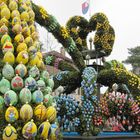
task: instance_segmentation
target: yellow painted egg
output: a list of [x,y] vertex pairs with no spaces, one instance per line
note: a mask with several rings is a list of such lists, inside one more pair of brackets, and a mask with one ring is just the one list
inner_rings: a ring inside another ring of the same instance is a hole
[[40,68],[44,68],[45,66],[45,65],[42,59],[40,59],[37,63],[37,67]]
[[43,122],[39,127],[38,130],[38,134],[39,134],[41,138],[45,139],[45,140],[49,138],[51,131],[51,126],[49,122],[47,121]]
[[21,4],[19,8],[20,13],[25,12],[23,11],[28,11],[29,7],[26,5],[25,0],[19,3],[21,3]]
[[40,59],[44,58],[43,57],[41,52],[38,52],[36,53],[39,58]]
[[35,18],[35,14],[32,9],[27,13],[29,14],[29,18],[30,20],[34,20]]
[[37,33],[36,31],[32,33],[31,36],[34,41],[38,40],[39,37],[38,32]]
[[34,114],[37,119],[37,120],[41,120],[42,121],[46,119],[46,108],[43,104],[42,102],[41,104],[39,104],[36,108],[35,106],[34,113]]
[[5,17],[8,21],[10,18],[10,10],[7,8],[3,8],[1,11],[1,18]]
[[17,24],[13,26],[12,31],[16,34],[18,34],[22,32],[22,26],[19,24]]
[[8,34],[4,34],[6,35],[3,35],[1,39],[1,43],[2,45],[6,42],[11,42],[11,38]]
[[6,121],[11,123],[16,121],[19,117],[19,115],[17,109],[13,106],[9,106],[6,111],[5,113],[5,117]]
[[28,22],[29,20],[29,16],[28,12],[24,11],[25,12],[22,12],[20,17],[22,21],[24,21]]
[[34,139],[37,134],[37,127],[35,123],[34,123],[32,119],[31,121],[25,124],[22,130],[22,134],[24,138],[29,139]]
[[29,121],[33,116],[33,110],[31,106],[27,103],[23,105],[20,110],[20,118],[24,121]]
[[0,10],[2,10],[4,8],[8,8],[6,4],[3,2],[2,1],[4,0],[0,0]]
[[38,56],[37,55],[33,55],[35,56],[32,56],[30,62],[29,61],[30,66],[32,66],[37,65],[37,64],[39,60]]
[[22,28],[27,27],[28,27],[28,25],[26,21],[22,21],[21,24]]
[[20,18],[20,14],[18,10],[13,10],[11,14],[12,19],[13,18],[16,17]]
[[17,53],[18,53],[22,51],[27,51],[27,47],[26,43],[20,43],[17,47],[17,51],[16,49]]
[[19,9],[18,8],[18,6],[16,1],[11,1],[9,4],[9,8],[11,11]]
[[30,36],[25,38],[25,42],[27,45],[29,47],[33,45],[33,40]]
[[22,30],[22,35],[23,33],[24,37],[26,37],[30,36],[30,29],[28,27],[24,27]]
[[0,26],[4,25],[5,24],[8,28],[9,22],[5,17],[3,18],[1,18],[0,22]]
[[6,127],[3,131],[3,135],[2,136],[3,140],[17,140],[17,136],[18,136],[16,129],[10,124],[9,123],[7,127],[6,125]]
[[10,42],[5,42],[3,46],[2,50],[4,54],[7,52],[14,52],[14,47],[12,43]]
[[29,59],[28,52],[26,51],[20,51],[22,52],[18,53],[18,55],[16,59],[16,62],[26,64],[27,63]]
[[31,33],[35,32],[35,26],[33,25],[31,25],[29,26],[30,30]]
[[30,46],[32,47],[29,47],[28,52],[30,56],[35,54],[37,51],[37,50],[34,46]]
[[24,38],[22,34],[21,33],[17,35],[16,35],[14,39],[14,40],[17,44],[22,43],[24,42]]
[[12,26],[13,26],[17,24],[21,24],[21,21],[19,17],[14,17],[12,20]]
[[46,114],[47,120],[51,123],[55,121],[57,113],[56,110],[53,106],[51,106],[47,108]]
[[8,28],[5,24],[1,26],[0,29],[0,34],[3,35],[7,33],[8,33]]
[[8,51],[9,52],[6,52],[4,56],[3,60],[6,64],[6,62],[10,64],[14,64],[15,62],[15,57],[13,53]]

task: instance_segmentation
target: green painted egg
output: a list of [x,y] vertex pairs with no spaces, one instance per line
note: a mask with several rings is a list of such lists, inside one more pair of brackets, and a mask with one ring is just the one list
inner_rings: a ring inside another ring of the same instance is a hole
[[43,91],[43,93],[44,95],[49,94],[53,93],[52,92],[52,91],[51,87],[47,86]]
[[15,74],[18,74],[21,78],[22,76],[22,78],[26,76],[27,72],[27,69],[25,65],[23,64],[18,64],[15,69]]
[[47,85],[53,89],[54,87],[54,83],[53,79],[49,79],[47,83],[49,84]]
[[39,80],[40,74],[39,69],[38,69],[36,65],[32,67],[29,71],[29,75],[30,75],[37,80],[38,78]]
[[11,80],[14,76],[14,70],[12,66],[7,63],[8,64],[5,64],[2,70],[2,73],[5,78],[9,80]]
[[12,105],[16,105],[18,101],[18,97],[16,93],[12,90],[7,91],[4,95],[4,101],[7,106],[9,106],[11,104]]
[[44,96],[44,101],[43,102],[46,107],[48,107],[52,105],[53,101],[53,96],[49,94],[48,94]]
[[32,97],[32,101],[37,104],[41,103],[42,101],[43,103],[43,94],[40,90],[36,90],[35,92],[34,90]]
[[42,91],[44,91],[46,85],[45,84],[44,80],[41,79],[37,81],[37,87]]
[[47,83],[49,79],[49,74],[47,70],[44,70],[41,74],[41,78]]
[[6,78],[5,80],[4,76],[0,82],[0,92],[4,94],[6,92],[10,89],[10,83]]

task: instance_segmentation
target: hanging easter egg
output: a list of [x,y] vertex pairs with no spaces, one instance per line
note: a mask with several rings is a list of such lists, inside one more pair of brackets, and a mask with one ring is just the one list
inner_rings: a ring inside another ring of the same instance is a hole
[[28,12],[29,16],[29,20],[34,20],[35,18],[35,14],[32,9]]
[[9,80],[11,80],[13,78],[14,74],[14,70],[12,66],[7,63],[8,64],[5,64],[2,70],[2,73],[5,78]]
[[19,115],[17,109],[13,106],[9,106],[6,111],[5,113],[5,117],[6,121],[11,123],[16,121],[17,119],[18,121]]
[[24,38],[22,34],[21,33],[17,35],[16,35],[14,39],[14,40],[17,44],[22,43],[24,42]]
[[21,24],[21,21],[19,17],[14,17],[12,20],[12,26],[15,26],[17,24]]
[[30,25],[29,28],[31,33],[35,32],[35,26],[34,25]]
[[7,6],[5,2],[3,2],[8,0],[0,0],[0,7],[1,5],[0,9],[2,10],[3,8],[7,8]]
[[18,10],[13,10],[11,14],[12,19],[13,18],[16,17],[20,18],[20,14]]
[[32,98],[32,96],[30,90],[26,87],[24,88],[20,91],[19,99],[20,98],[21,103],[25,104],[26,102],[30,103]]
[[27,86],[29,90],[34,91],[35,90],[37,86],[36,81],[32,76],[31,78],[31,74],[29,77],[25,79],[25,86]]
[[45,66],[43,60],[41,58],[37,63],[37,67],[41,69],[42,68],[43,70]]
[[4,17],[5,18],[1,18],[0,22],[0,26],[5,25],[8,27],[9,23],[9,21]]
[[28,11],[28,7],[27,6],[24,2],[20,5],[19,10],[21,12]]
[[51,139],[49,140],[57,140],[59,133],[60,135],[60,130],[57,124],[51,124],[51,133],[49,138]]
[[25,38],[25,42],[27,45],[29,47],[33,45],[33,40],[30,36]]
[[18,8],[18,6],[16,1],[11,1],[9,4],[9,8],[11,11],[19,9]]
[[35,123],[34,123],[32,119],[31,121],[25,124],[22,130],[22,134],[25,139],[34,139],[36,137],[37,133],[37,127]]
[[19,24],[15,24],[12,29],[13,33],[18,34],[21,32],[22,32],[22,26]]
[[51,123],[55,121],[57,113],[56,110],[53,106],[51,106],[47,108],[46,114],[47,120]]
[[22,21],[21,24],[22,28],[27,27],[28,27],[28,25],[26,21]]
[[23,105],[20,110],[20,118],[24,121],[29,121],[33,116],[33,110],[31,106],[27,103]]
[[43,104],[42,102],[41,105],[40,103],[37,107],[36,106],[34,110],[34,114],[36,118],[36,119],[42,121],[46,119],[46,108]]
[[39,58],[39,59],[43,59],[42,53],[39,51],[36,53]]
[[30,31],[29,27],[25,27],[22,29],[22,33],[25,38],[29,36],[30,36]]
[[46,86],[44,81],[45,80],[41,79],[37,81],[37,86],[42,92],[44,90]]
[[3,46],[2,50],[4,54],[7,52],[14,52],[14,48],[12,43],[10,42],[5,42]]
[[29,47],[28,52],[30,56],[34,55],[37,51],[37,50],[34,46],[30,46],[32,47]]
[[41,48],[41,45],[39,41],[34,41],[33,46],[35,46],[36,47],[39,52]]
[[27,72],[27,69],[25,65],[21,63],[22,64],[18,64],[15,69],[15,74],[18,74],[21,78],[22,76],[22,78],[26,76]]
[[38,56],[35,54],[36,55],[32,55],[29,63],[31,67],[32,66],[37,65],[37,63],[39,60]]
[[16,91],[18,91],[22,89],[24,85],[23,80],[21,77],[16,74],[16,76],[12,79],[11,84],[12,89]]
[[29,59],[28,52],[26,51],[22,51],[19,53],[18,54],[16,59],[17,63],[21,63],[26,64],[27,63]]
[[22,51],[27,51],[27,47],[26,43],[20,43],[17,47],[17,53],[21,52]]
[[44,101],[43,102],[47,108],[48,107],[51,106],[53,102],[53,98],[52,95],[48,94],[47,93],[44,97]]
[[6,92],[10,89],[10,83],[6,78],[5,80],[4,76],[0,82],[0,92],[4,94]]
[[4,99],[1,95],[0,97],[0,114],[2,114],[4,105]]
[[0,34],[3,35],[6,33],[8,33],[8,28],[5,24],[1,26],[0,29]]
[[15,63],[15,57],[13,53],[11,52],[6,52],[3,59],[4,62],[12,65]]
[[52,92],[52,89],[51,88],[47,86],[43,91],[44,95],[49,94],[53,93]]
[[28,22],[29,20],[29,16],[28,12],[24,11],[25,12],[22,12],[20,17],[22,21],[24,21]]
[[33,104],[34,103],[38,104],[42,102],[43,102],[43,94],[40,90],[39,88],[38,90],[34,91],[32,97]]
[[1,18],[5,17],[8,21],[10,18],[10,10],[7,8],[3,8],[1,11]]
[[38,40],[39,37],[38,32],[37,33],[36,31],[32,33],[31,36],[34,41]]
[[18,136],[16,129],[10,124],[9,123],[7,127],[6,125],[6,127],[3,131],[3,135],[2,136],[3,140],[17,140],[17,134]]
[[32,67],[31,68],[29,71],[29,75],[30,75],[37,80],[39,79],[40,75],[39,69],[38,69],[36,65]]
[[48,82],[48,86],[52,88],[53,90],[54,86],[54,82],[53,79],[49,79]]
[[4,34],[6,35],[3,35],[1,39],[1,43],[2,45],[7,42],[11,42],[11,38],[8,34]]
[[49,122],[47,121],[43,122],[39,127],[38,130],[38,134],[39,134],[41,138],[46,139],[48,139],[50,135],[51,129],[50,128],[51,126]]
[[49,74],[47,70],[43,70],[45,71],[42,71],[41,76],[42,80],[43,78],[46,83],[47,83],[49,79]]
[[12,105],[16,105],[18,101],[18,97],[16,93],[12,90],[7,91],[4,95],[4,101],[7,106],[9,106],[11,104]]

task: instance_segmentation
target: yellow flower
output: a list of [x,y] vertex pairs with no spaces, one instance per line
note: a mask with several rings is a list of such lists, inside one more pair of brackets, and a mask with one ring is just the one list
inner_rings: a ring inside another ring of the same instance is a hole
[[69,37],[69,35],[66,29],[67,28],[61,27],[61,31],[62,35],[64,38],[65,39]]
[[82,41],[80,37],[79,36],[76,40],[76,42],[81,45],[82,45]]

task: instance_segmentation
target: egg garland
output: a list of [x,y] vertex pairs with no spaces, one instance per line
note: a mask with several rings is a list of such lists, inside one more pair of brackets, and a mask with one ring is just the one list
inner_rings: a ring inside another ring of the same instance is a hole
[[28,104],[28,102],[22,106],[20,110],[20,118],[24,121],[26,122],[30,120],[33,116],[33,111],[32,107]]
[[34,139],[36,137],[37,133],[37,127],[35,123],[34,123],[32,119],[31,121],[25,124],[22,130],[22,134],[25,139]]
[[36,81],[31,75],[25,79],[25,86],[27,86],[29,90],[34,91],[36,88],[37,86]]
[[32,99],[32,95],[30,91],[26,86],[25,88],[24,88],[20,91],[19,98],[22,104],[25,104],[26,102],[30,103]]
[[6,78],[5,80],[4,76],[0,82],[0,92],[3,94],[9,90],[10,88],[10,83]]
[[17,73],[16,76],[12,79],[11,84],[12,89],[16,91],[17,91],[21,90],[24,86],[23,80],[20,76],[19,77]]
[[17,136],[18,136],[16,129],[10,124],[9,123],[7,127],[6,125],[6,127],[3,131],[3,135],[2,136],[3,140],[17,140]]
[[7,63],[6,63],[3,68],[2,70],[2,74],[6,79],[11,80],[14,76],[14,70],[12,66]]
[[39,105],[35,107],[34,112],[34,114],[37,120],[44,121],[46,118],[46,108],[43,104],[42,101],[40,105],[39,103]]
[[27,72],[27,69],[25,65],[21,63],[22,64],[18,64],[15,69],[15,74],[18,74],[21,78],[22,76],[22,78],[26,76]]
[[18,101],[18,97],[16,93],[12,90],[8,90],[4,95],[4,101],[7,107],[8,106],[11,104],[12,105],[16,105]]
[[7,122],[12,123],[16,121],[18,121],[16,120],[20,117],[19,116],[17,109],[13,106],[10,105],[7,109],[5,113],[5,118]]
[[29,71],[29,75],[31,75],[34,79],[38,80],[40,76],[40,72],[36,65],[32,67],[31,67]]
[[47,120],[51,123],[55,121],[57,113],[56,110],[53,106],[51,106],[47,108],[46,114]]
[[49,122],[47,121],[43,122],[39,127],[38,130],[39,136],[45,140],[49,138],[51,130],[51,126]]
[[43,94],[40,90],[39,88],[38,90],[34,91],[32,95],[32,99],[33,103],[39,104],[39,103],[43,102],[43,97],[44,99]]

